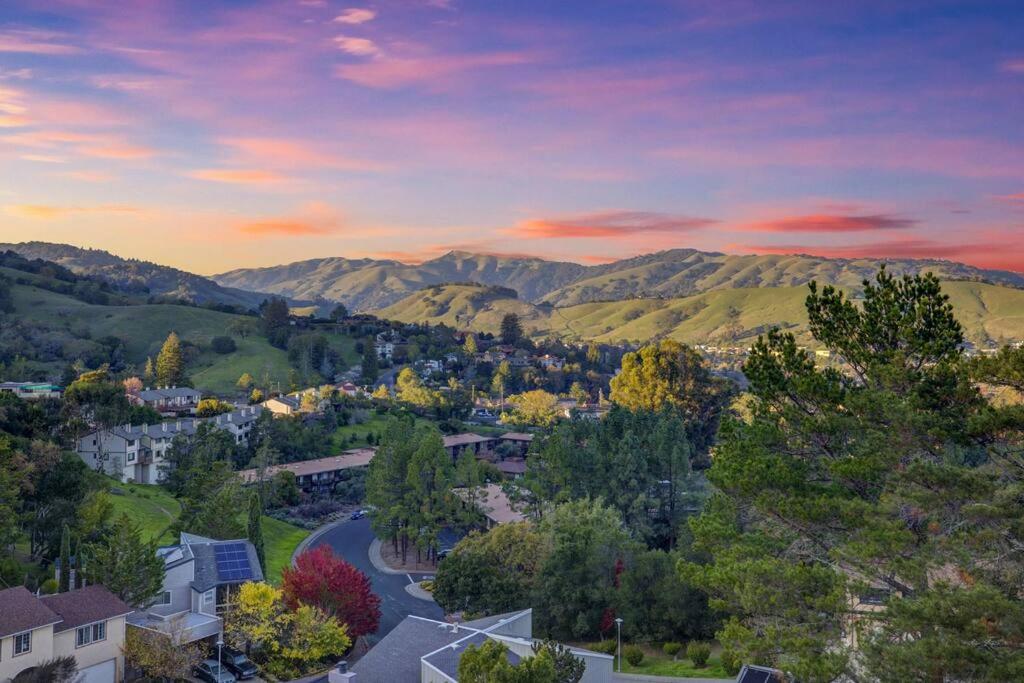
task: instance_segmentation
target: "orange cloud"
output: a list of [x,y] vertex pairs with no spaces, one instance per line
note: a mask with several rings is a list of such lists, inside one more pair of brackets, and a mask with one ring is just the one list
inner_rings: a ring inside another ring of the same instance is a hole
[[70,171],[61,174],[62,176],[81,181],[88,182],[107,182],[113,180],[113,176],[109,173],[96,171]]
[[92,206],[65,206],[22,204],[20,205],[8,205],[4,207],[5,212],[18,217],[43,220],[50,220],[64,217],[75,214],[122,213],[141,213],[141,209],[137,207],[126,205],[109,204]]
[[257,236],[279,235],[294,236],[326,234],[331,231],[323,226],[297,220],[266,220],[245,223],[239,226],[239,230],[244,233]]
[[236,226],[238,232],[254,237],[293,237],[325,235],[337,232],[342,225],[342,216],[333,207],[321,202],[312,202],[303,206],[295,216],[272,217],[243,221]]
[[80,147],[77,151],[84,156],[99,158],[121,160],[138,160],[151,158],[156,155],[157,151],[149,147],[117,142],[111,142],[107,144]]
[[526,220],[506,232],[528,239],[536,238],[547,239],[576,238],[625,238],[644,233],[666,233],[687,232],[707,227],[718,222],[714,219],[640,211],[623,211],[619,210],[559,218]]
[[264,184],[281,182],[287,180],[285,177],[275,172],[255,169],[200,169],[187,173],[189,177],[207,181],[238,184]]
[[807,232],[840,233],[888,230],[912,228],[917,225],[919,221],[882,214],[851,215],[813,214],[786,217],[746,224],[740,229],[757,232]]

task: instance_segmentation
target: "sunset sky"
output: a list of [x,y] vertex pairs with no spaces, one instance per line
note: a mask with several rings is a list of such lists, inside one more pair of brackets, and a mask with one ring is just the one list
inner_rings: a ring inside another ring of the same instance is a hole
[[65,241],[206,273],[326,256],[428,259],[454,249],[596,263],[676,246],[722,251],[949,258],[983,266],[1024,271],[1024,1],[992,1],[582,0],[404,0],[349,3],[338,0],[117,0],[1,0],[0,5],[0,241]]

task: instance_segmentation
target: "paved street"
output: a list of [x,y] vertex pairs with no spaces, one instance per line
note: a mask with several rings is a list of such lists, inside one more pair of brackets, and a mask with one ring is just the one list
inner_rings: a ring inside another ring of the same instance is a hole
[[371,645],[389,632],[409,614],[438,619],[443,618],[443,611],[435,603],[415,598],[406,591],[405,586],[411,582],[406,574],[388,574],[377,570],[369,560],[368,549],[374,537],[367,518],[345,522],[327,531],[315,539],[311,547],[327,544],[336,553],[371,578],[373,589],[381,598],[381,621],[377,633],[366,638]]

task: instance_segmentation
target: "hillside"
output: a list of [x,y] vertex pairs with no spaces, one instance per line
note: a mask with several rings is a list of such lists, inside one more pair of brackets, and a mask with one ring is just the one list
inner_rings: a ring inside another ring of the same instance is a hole
[[931,271],[944,280],[980,281],[1013,287],[1024,287],[1024,275],[1006,271],[994,271],[942,260],[880,259],[832,259],[803,255],[733,255],[678,249],[630,258],[605,265],[589,266],[531,258],[502,257],[453,252],[415,266],[389,260],[326,258],[267,268],[236,270],[212,277],[222,285],[306,299],[323,298],[344,303],[352,310],[382,309],[429,285],[454,282],[472,282],[515,289],[523,301],[564,306],[597,301],[633,299],[639,297],[682,297],[709,291],[744,288],[801,286],[812,280],[856,289],[884,263],[896,274]]
[[41,259],[59,264],[74,272],[104,280],[127,292],[146,293],[155,297],[181,300],[198,304],[220,304],[239,307],[244,310],[255,308],[266,298],[265,294],[222,286],[210,279],[170,267],[139,260],[121,258],[103,250],[85,249],[69,245],[40,242],[0,244],[0,251],[10,250],[30,259]]
[[[409,322],[445,323],[456,328],[498,333],[502,316],[511,311],[519,315],[527,332],[534,336],[550,335],[570,339],[606,341],[647,341],[654,338],[668,337],[689,343],[706,343],[746,345],[760,334],[775,326],[794,332],[802,342],[809,342],[805,307],[806,287],[772,287],[720,289],[686,297],[585,303],[563,307],[533,304],[497,294],[491,289],[466,285],[452,285],[423,290],[377,312],[380,317]],[[1024,340],[1024,291],[980,282],[944,282],[943,289],[948,294],[969,340],[977,344]]]
[[15,284],[10,288],[15,311],[5,316],[2,342],[7,350],[22,348],[18,355],[31,359],[29,367],[57,377],[72,358],[82,358],[93,368],[109,348],[109,337],[117,338],[126,363],[141,367],[147,357],[156,355],[168,333],[175,330],[185,342],[195,345],[195,356],[189,363],[187,370],[197,388],[224,393],[233,391],[235,382],[244,371],[260,378],[266,375],[274,382],[288,383],[289,366],[286,353],[269,345],[265,338],[255,334],[235,338],[238,349],[233,353],[221,356],[209,349],[209,342],[215,336],[227,334],[232,325],[241,321],[253,325],[253,318],[194,307],[168,304],[114,305],[106,306],[89,304],[68,296],[29,285]]

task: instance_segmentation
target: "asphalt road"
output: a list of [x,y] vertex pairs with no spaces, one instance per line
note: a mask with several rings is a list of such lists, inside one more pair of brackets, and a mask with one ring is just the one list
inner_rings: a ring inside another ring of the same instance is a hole
[[443,619],[443,611],[436,603],[415,598],[404,589],[411,581],[407,574],[387,574],[376,569],[369,559],[368,550],[374,538],[368,518],[340,524],[319,536],[311,546],[329,545],[334,552],[370,577],[374,592],[381,597],[381,618],[378,632],[366,638],[369,644],[375,643],[399,624],[406,616],[413,615],[436,619]]

